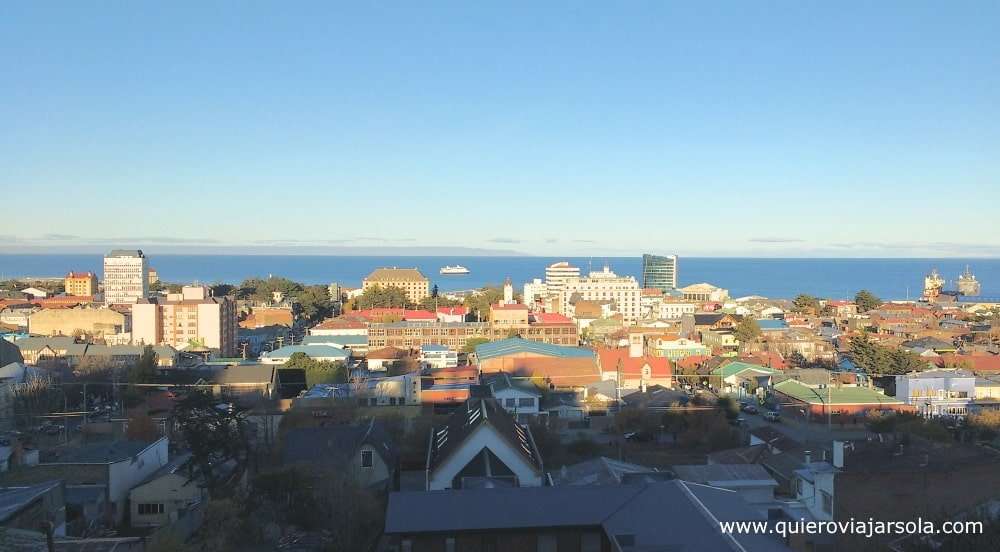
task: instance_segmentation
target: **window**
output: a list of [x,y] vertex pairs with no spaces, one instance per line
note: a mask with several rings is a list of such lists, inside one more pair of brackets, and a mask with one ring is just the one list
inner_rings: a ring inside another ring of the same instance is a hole
[[535,406],[534,398],[519,398],[518,401],[518,407],[526,407],[530,408]]
[[373,468],[373,451],[369,450],[361,450],[361,467],[366,468]]
[[512,398],[509,398],[505,399],[505,407],[508,408],[514,408],[516,405],[516,399]]
[[445,552],[456,552],[456,541],[454,537],[449,537],[445,539]]
[[164,513],[164,505],[161,503],[139,503],[138,506],[138,511],[139,515],[156,515]]
[[832,496],[825,491],[821,491],[822,503],[823,511],[827,513],[832,513]]

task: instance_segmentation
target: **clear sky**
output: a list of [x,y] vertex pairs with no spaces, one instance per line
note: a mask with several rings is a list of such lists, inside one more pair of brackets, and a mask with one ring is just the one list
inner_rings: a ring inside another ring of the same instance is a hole
[[269,246],[273,244],[462,246],[558,255],[674,252],[684,255],[795,256],[1000,256],[1000,2],[795,2],[782,2],[341,2],[4,2],[0,7],[0,188],[5,203],[0,251],[37,247],[72,248],[84,243]]

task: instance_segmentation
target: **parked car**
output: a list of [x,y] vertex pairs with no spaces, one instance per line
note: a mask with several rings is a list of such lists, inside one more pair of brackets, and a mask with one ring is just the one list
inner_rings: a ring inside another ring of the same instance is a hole
[[741,410],[746,413],[751,415],[758,414],[759,411],[755,405],[747,403],[742,405]]
[[648,442],[653,440],[653,435],[648,432],[641,431],[639,432],[629,432],[624,434],[624,439],[628,441],[635,442]]
[[780,414],[776,411],[769,411],[764,414],[764,419],[770,422],[780,422]]

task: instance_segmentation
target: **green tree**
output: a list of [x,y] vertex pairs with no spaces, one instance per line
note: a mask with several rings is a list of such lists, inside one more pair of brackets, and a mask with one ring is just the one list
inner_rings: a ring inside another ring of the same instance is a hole
[[406,292],[401,288],[394,286],[380,287],[382,286],[372,286],[365,290],[362,295],[355,300],[354,307],[360,310],[375,308],[410,308],[413,306]]
[[194,470],[203,478],[210,493],[216,490],[221,482],[219,467],[230,461],[235,462],[236,473],[242,473],[248,456],[248,446],[246,411],[236,403],[222,404],[208,392],[197,390],[189,394],[176,405],[175,412],[184,439],[191,452]]
[[870,375],[875,376],[898,375],[921,369],[924,365],[919,356],[899,349],[886,347],[872,341],[866,333],[858,336],[851,337],[850,342],[851,357],[856,365]]
[[465,297],[464,303],[470,313],[476,313],[480,319],[485,320],[489,317],[491,305],[496,304],[503,299],[503,288],[487,286],[482,288],[476,292]]
[[317,384],[324,383],[345,383],[347,380],[346,368],[342,362],[335,362],[324,360],[316,360],[301,352],[296,352],[283,364],[283,368],[300,369],[304,370],[306,377],[306,384],[310,387]]
[[793,301],[793,309],[795,312],[809,314],[817,314],[820,310],[820,302],[816,297],[806,294],[799,294]]
[[756,341],[761,336],[761,330],[759,324],[756,319],[751,316],[744,316],[736,326],[733,333],[736,338],[739,342],[741,346],[745,346]]
[[315,324],[333,315],[334,311],[334,306],[330,299],[326,286],[319,285],[307,286],[297,297],[296,312],[301,316],[310,324]]
[[868,290],[864,289],[858,292],[855,296],[855,304],[857,305],[859,312],[863,313],[877,308],[882,305],[881,299]]
[[462,349],[462,352],[469,353],[474,353],[477,346],[486,343],[490,342],[490,340],[486,338],[480,337],[475,337],[467,340],[465,345]]
[[129,367],[126,374],[127,381],[131,384],[147,384],[153,382],[157,374],[157,356],[151,345],[146,345],[142,354],[137,362]]

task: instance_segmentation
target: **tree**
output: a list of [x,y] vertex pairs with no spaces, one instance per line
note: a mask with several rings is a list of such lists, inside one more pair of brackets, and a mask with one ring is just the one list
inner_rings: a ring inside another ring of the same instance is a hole
[[361,310],[376,308],[410,308],[413,306],[405,290],[395,286],[371,286],[365,290],[354,302],[354,308]]
[[127,381],[131,384],[147,384],[153,382],[157,373],[157,356],[151,345],[146,345],[142,354],[137,362],[129,367],[126,374]]
[[730,397],[726,396],[722,396],[717,399],[716,404],[716,408],[725,415],[728,420],[735,420],[739,415],[739,410],[736,401]]
[[1000,435],[1000,411],[996,410],[985,410],[976,414],[970,414],[967,418],[967,422],[969,427],[977,431],[978,438],[985,441],[991,441]]
[[479,337],[475,337],[467,340],[465,344],[462,349],[462,352],[469,353],[474,353],[477,346],[491,341],[487,338]]
[[859,312],[863,313],[877,308],[882,305],[881,299],[868,290],[864,289],[858,292],[855,296],[855,304],[857,305]]
[[221,482],[218,467],[230,461],[235,461],[237,474],[243,471],[248,455],[248,446],[246,411],[236,403],[221,403],[209,393],[197,390],[192,392],[177,404],[175,410],[182,434],[191,452],[194,469],[202,478],[210,492],[218,488]]
[[812,295],[804,294],[799,294],[793,301],[793,310],[798,313],[815,314],[820,311],[820,304],[818,299]]
[[482,288],[476,292],[465,297],[464,303],[470,313],[476,312],[478,317],[484,320],[489,317],[490,309],[492,305],[496,304],[503,299],[503,288],[487,286]]
[[744,316],[735,327],[734,331],[734,335],[742,347],[745,347],[756,340],[761,334],[761,330],[759,324],[756,319],[751,316]]
[[346,368],[342,362],[333,362],[325,360],[316,360],[301,352],[297,352],[292,354],[288,361],[283,364],[283,368],[300,369],[304,370],[306,377],[306,384],[310,387],[317,384],[324,383],[345,383],[347,380]]
[[310,324],[314,324],[327,318],[333,315],[334,311],[334,307],[326,287],[319,285],[307,286],[297,297],[297,305],[296,309],[301,316]]
[[153,419],[147,415],[143,414],[138,414],[129,419],[126,435],[129,440],[146,441],[155,441],[159,436],[159,431]]
[[802,367],[808,364],[808,360],[797,350],[795,350],[789,355],[788,360],[789,364],[794,367]]
[[430,311],[434,311],[439,307],[450,307],[459,305],[462,303],[456,300],[450,299],[446,297],[438,295],[437,296],[433,295],[424,298],[418,303],[419,308]]
[[858,336],[851,337],[850,342],[851,355],[854,363],[868,374],[873,376],[900,375],[913,371],[921,369],[924,365],[919,356],[899,349],[886,347],[872,341],[866,333]]

